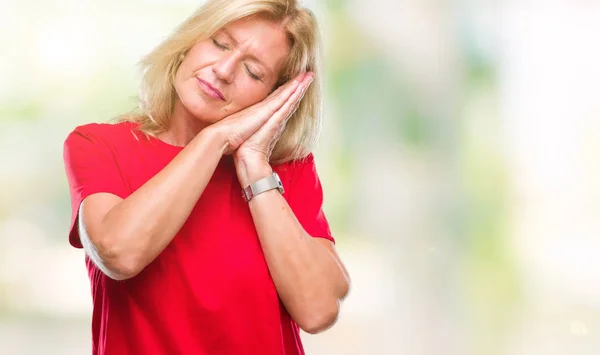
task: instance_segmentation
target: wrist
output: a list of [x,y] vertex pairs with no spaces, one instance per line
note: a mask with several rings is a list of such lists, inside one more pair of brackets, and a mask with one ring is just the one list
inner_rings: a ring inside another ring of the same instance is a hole
[[273,174],[273,169],[267,161],[261,159],[257,159],[252,161],[244,160],[234,159],[237,174],[240,185],[243,188],[263,178]]
[[229,145],[225,135],[222,131],[214,127],[210,126],[200,131],[199,134],[216,146],[218,146],[221,153],[221,155],[225,155],[228,149],[229,149]]

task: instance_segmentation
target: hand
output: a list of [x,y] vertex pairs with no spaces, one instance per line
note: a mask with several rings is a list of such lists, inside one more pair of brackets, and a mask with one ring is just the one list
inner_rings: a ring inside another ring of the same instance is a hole
[[254,162],[259,161],[268,163],[274,147],[284,131],[288,120],[296,110],[306,91],[314,78],[314,74],[310,72],[295,79],[300,80],[300,84],[296,87],[295,91],[288,96],[285,102],[278,111],[271,116],[261,127],[246,140],[242,143],[234,153],[234,159],[237,161]]
[[246,186],[251,183],[269,175],[273,172],[269,163],[271,154],[277,142],[285,129],[287,121],[296,110],[306,91],[314,78],[314,73],[307,73],[296,80],[301,80],[300,83],[277,112],[272,115],[261,127],[239,146],[237,150],[233,153],[235,166],[239,181],[241,186]]
[[224,154],[232,154],[249,138],[269,121],[273,117],[285,117],[288,113],[290,108],[288,103],[291,99],[299,90],[305,74],[301,73],[292,80],[281,86],[262,101],[243,110],[233,114],[210,126],[210,129],[216,131],[225,141],[225,149]]

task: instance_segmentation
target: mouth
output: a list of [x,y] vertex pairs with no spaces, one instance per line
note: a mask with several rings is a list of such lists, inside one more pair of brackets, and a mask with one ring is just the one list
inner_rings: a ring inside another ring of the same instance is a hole
[[214,98],[219,99],[225,102],[225,98],[223,94],[216,88],[212,85],[206,81],[198,77],[196,77],[197,80],[200,86],[206,94]]

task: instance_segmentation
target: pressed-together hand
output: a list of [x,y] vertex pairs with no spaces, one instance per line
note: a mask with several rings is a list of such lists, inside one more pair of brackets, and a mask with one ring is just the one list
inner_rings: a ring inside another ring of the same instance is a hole
[[280,121],[284,121],[291,114],[293,106],[299,101],[301,94],[307,86],[303,79],[309,74],[301,73],[293,79],[281,86],[262,101],[257,103],[227,117],[211,126],[212,129],[218,132],[220,136],[224,138],[226,142],[226,147],[225,154],[232,154],[267,122],[275,120]]
[[268,175],[271,171],[269,160],[272,150],[284,129],[287,121],[297,108],[306,90],[314,78],[314,74],[309,72],[300,74],[270,94],[266,99],[239,112],[229,116],[214,125],[212,127],[222,133],[226,141],[226,154],[233,154],[240,183],[244,186],[256,179]]
[[274,99],[282,103],[277,111],[273,113],[267,121],[235,150],[233,154],[238,178],[241,186],[246,186],[253,182],[258,180],[271,174],[272,170],[269,162],[272,151],[284,130],[288,120],[296,110],[306,91],[314,78],[314,73],[306,73],[299,76],[294,80],[300,82],[294,85],[296,89],[292,92],[286,91],[281,93]]
[[314,77],[314,73],[301,74],[294,79],[300,82],[293,92],[286,91],[280,93],[274,98],[269,97],[265,100],[276,100],[282,103],[277,111],[273,113],[269,119],[254,133],[246,140],[242,143],[234,153],[234,157],[236,161],[243,161],[247,163],[257,163],[261,161],[268,163],[274,147],[284,130],[286,125],[287,121],[296,110],[306,90],[311,83]]

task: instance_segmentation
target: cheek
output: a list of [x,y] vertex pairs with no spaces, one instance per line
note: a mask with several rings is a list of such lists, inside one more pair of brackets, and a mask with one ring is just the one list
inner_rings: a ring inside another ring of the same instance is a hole
[[181,64],[179,69],[183,72],[183,76],[193,76],[196,72],[202,68],[206,67],[210,62],[214,60],[215,55],[214,50],[210,45],[205,42],[201,42],[191,47],[185,55],[184,59]]
[[174,79],[174,84],[173,86],[177,96],[181,100],[186,104],[186,106],[193,103],[195,94],[195,89],[186,68],[182,66],[178,71]]
[[190,76],[192,70],[188,61],[184,60],[180,65],[177,71],[173,80],[173,83],[176,90],[180,94],[181,94],[180,90],[183,90],[187,80],[189,80]]
[[207,58],[210,54],[207,50],[206,46],[201,42],[190,49],[186,54],[177,71],[173,80],[174,87],[179,97],[182,98],[188,96],[193,99],[197,94],[196,80],[195,77],[199,70],[206,66]]
[[236,106],[243,108],[250,106],[259,102],[263,100],[267,97],[269,92],[265,89],[261,82],[260,86],[259,84],[245,81],[237,88],[236,92],[238,93],[236,96]]

